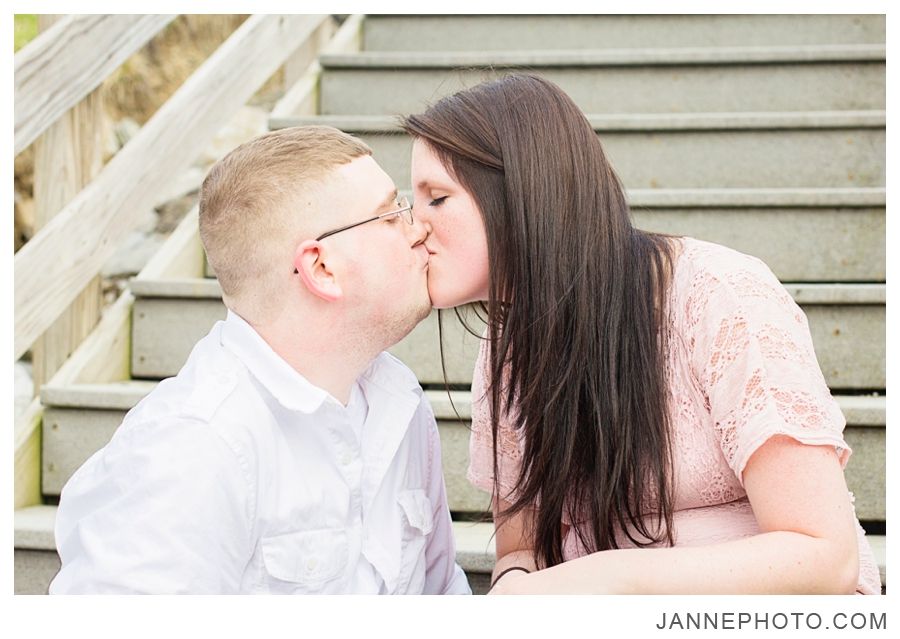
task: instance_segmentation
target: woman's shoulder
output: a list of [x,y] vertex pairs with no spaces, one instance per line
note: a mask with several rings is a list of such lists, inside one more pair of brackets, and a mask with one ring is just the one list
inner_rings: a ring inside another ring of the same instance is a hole
[[802,317],[791,296],[768,266],[759,259],[722,245],[691,238],[684,238],[674,271],[670,299],[674,311],[673,321],[684,330],[696,331],[704,327],[709,330],[717,329],[721,319],[737,315],[750,324],[765,322],[770,324],[791,320],[792,324]]
[[744,253],[724,245],[689,237],[684,237],[679,239],[681,249],[676,260],[676,271],[685,271],[690,275],[694,277],[707,273],[723,278],[734,272],[745,271],[765,271],[770,272],[765,263],[757,257]]
[[684,236],[681,240],[681,249],[676,260],[673,277],[673,294],[686,301],[697,298],[705,298],[715,292],[725,292],[738,298],[746,296],[773,295],[780,297],[788,294],[769,267],[760,259],[723,245]]

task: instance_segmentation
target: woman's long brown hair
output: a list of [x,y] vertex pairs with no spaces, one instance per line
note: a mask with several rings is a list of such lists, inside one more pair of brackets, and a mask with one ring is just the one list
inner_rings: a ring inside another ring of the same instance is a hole
[[[672,504],[666,354],[668,339],[666,292],[672,269],[672,246],[667,237],[634,229],[624,191],[585,115],[558,86],[537,76],[517,73],[441,99],[422,114],[405,117],[402,128],[431,147],[454,178],[473,196],[483,217],[489,256],[488,338],[490,342],[487,376],[494,448],[494,495],[512,501],[501,520],[531,507],[537,512],[530,524],[536,561],[543,567],[563,562],[562,515],[573,521],[581,543],[591,551],[617,548],[617,531],[640,545],[672,543]],[[524,453],[515,496],[500,494],[497,452],[498,427],[502,415],[524,439]]]

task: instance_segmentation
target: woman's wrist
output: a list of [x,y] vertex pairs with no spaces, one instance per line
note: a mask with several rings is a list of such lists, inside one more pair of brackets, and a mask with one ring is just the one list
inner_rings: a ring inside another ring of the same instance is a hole
[[531,593],[531,580],[540,573],[534,572],[530,573],[526,570],[515,569],[500,573],[496,579],[488,594],[493,595],[502,595],[527,594]]
[[506,575],[512,572],[516,571],[520,571],[525,574],[529,574],[531,571],[523,566],[519,566],[515,565],[506,568],[499,573],[493,580],[490,587],[493,589],[501,579]]
[[[507,592],[512,585],[534,575],[538,568],[535,562],[532,550],[528,549],[517,549],[506,553],[498,557],[494,566],[493,575],[490,586],[492,594],[508,594]],[[507,572],[511,568],[517,569]]]

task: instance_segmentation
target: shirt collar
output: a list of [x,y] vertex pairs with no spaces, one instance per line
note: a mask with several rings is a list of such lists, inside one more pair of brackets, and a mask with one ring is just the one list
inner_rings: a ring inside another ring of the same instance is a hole
[[[262,385],[285,408],[309,414],[316,412],[331,395],[323,389],[313,384],[281,358],[262,337],[240,316],[229,309],[221,330],[221,344],[239,359]],[[421,388],[416,377],[404,364],[388,353],[381,352],[359,378],[362,388],[368,392],[374,385],[380,391],[396,398],[420,398]]]
[[287,409],[310,414],[317,411],[330,395],[327,391],[313,384],[291,366],[271,348],[269,344],[241,317],[229,309],[221,331],[221,344],[241,361],[250,372],[273,397]]
[[411,390],[417,397],[421,395],[421,388],[417,378],[408,367],[395,357],[386,352],[381,352],[359,378],[364,388],[370,388],[374,385],[388,394],[409,396]]

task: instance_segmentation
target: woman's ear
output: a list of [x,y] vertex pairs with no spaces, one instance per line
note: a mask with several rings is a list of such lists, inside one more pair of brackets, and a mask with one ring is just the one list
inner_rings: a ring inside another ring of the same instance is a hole
[[327,249],[317,240],[306,240],[297,246],[294,257],[294,265],[295,271],[306,288],[314,295],[326,301],[336,301],[342,297],[342,291],[336,280],[335,275],[326,261]]

